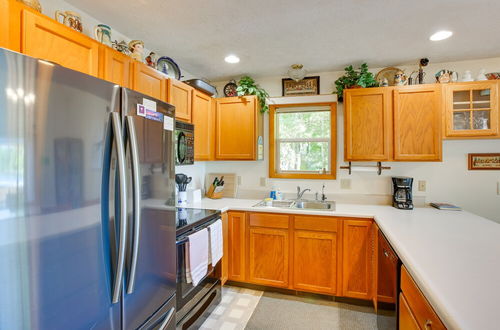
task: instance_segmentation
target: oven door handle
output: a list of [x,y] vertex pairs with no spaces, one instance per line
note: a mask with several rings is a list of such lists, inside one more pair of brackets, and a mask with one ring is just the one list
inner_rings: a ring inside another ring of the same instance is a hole
[[176,244],[177,246],[182,244],[188,241],[188,239],[189,235],[190,235],[208,227],[219,220],[221,220],[221,218],[217,218],[213,220],[212,220],[197,227],[195,227],[191,230],[183,234],[177,238],[176,239]]

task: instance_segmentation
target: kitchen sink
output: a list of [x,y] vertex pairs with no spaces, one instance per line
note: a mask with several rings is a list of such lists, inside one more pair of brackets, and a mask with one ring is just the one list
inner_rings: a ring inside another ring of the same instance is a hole
[[335,204],[334,202],[330,202],[310,201],[305,201],[299,200],[300,201],[296,201],[292,208],[305,209],[326,210],[330,210],[334,211],[335,209]]
[[312,210],[320,210],[335,211],[335,202],[324,202],[312,200],[284,200],[280,201],[276,200],[273,200],[271,205],[266,205],[266,201],[261,201],[253,207],[269,207],[280,208]]

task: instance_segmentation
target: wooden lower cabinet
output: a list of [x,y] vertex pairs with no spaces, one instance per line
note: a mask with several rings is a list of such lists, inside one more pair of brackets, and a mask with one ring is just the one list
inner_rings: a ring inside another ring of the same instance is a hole
[[399,297],[399,329],[404,330],[420,330],[420,328],[414,316],[411,311],[409,306],[403,294],[401,293]]
[[257,284],[281,287],[287,287],[289,282],[289,236],[288,229],[265,228],[259,227],[250,227],[249,231],[248,274],[248,282]]
[[321,293],[332,294],[336,294],[337,278],[337,258],[338,238],[336,232],[321,232],[301,230],[294,231],[294,270],[293,285],[294,289]]
[[228,252],[228,279],[230,280],[244,282],[246,278],[245,276],[246,252],[245,236],[246,230],[246,216],[245,212],[228,212],[228,241],[229,245]]
[[377,301],[387,303],[396,303],[397,297],[397,277],[398,257],[389,244],[381,232],[378,232],[377,262]]
[[[446,329],[446,328],[437,315],[423,294],[415,283],[406,269],[403,265],[401,268],[401,281],[400,286],[402,291],[401,295],[407,304],[410,313],[420,329],[431,329],[435,330]],[[406,329],[401,326],[401,323],[400,325],[400,329]],[[401,317],[401,310],[400,312],[400,319]]]
[[368,300],[372,299],[374,286],[373,283],[374,242],[372,226],[374,220],[355,219],[357,220],[343,219],[343,262],[342,295],[348,297]]

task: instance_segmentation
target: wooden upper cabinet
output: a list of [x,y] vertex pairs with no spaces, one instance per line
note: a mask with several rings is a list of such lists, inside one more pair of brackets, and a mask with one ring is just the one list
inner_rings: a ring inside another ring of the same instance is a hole
[[91,39],[83,34],[73,30],[45,16],[34,13],[28,10],[22,9],[22,17],[21,50],[24,54],[34,57],[54,62],[71,69],[98,77],[99,42]]
[[401,161],[441,161],[442,157],[441,120],[442,116],[441,101],[441,85],[433,84],[435,85],[422,85],[399,87],[394,90],[394,98],[393,102],[394,112],[394,160]]
[[176,107],[175,116],[178,119],[187,122],[191,122],[192,104],[192,100],[193,88],[186,84],[177,80],[170,78],[168,84],[168,102]]
[[162,101],[167,102],[167,80],[166,76],[162,73],[142,63],[133,60],[132,67],[132,80],[131,85],[132,89]]
[[374,285],[373,284],[373,276],[374,248],[373,232],[372,228],[373,220],[361,220],[343,219],[343,243],[342,296],[368,300],[372,299]]
[[[215,158],[218,160],[253,160],[262,159],[263,153],[262,115],[260,113],[257,101],[255,96],[247,96],[243,97],[236,97],[220,98],[216,100],[216,139]],[[259,150],[258,144],[262,146],[262,150]]]
[[500,137],[499,126],[498,81],[477,81],[475,82],[468,82],[448,84],[444,86],[445,114],[445,136],[453,138],[482,137],[489,138]]
[[215,100],[211,97],[199,91],[194,90],[192,96],[192,110],[191,114],[193,123],[195,127],[194,133],[195,143],[194,149],[195,155],[195,160],[201,161],[214,160],[215,138],[214,134],[215,126],[215,115],[214,110],[215,104]]
[[229,244],[228,253],[228,279],[236,281],[245,281],[246,247],[246,216],[245,212],[228,212],[228,240]]
[[128,56],[101,44],[101,51],[100,72],[99,76],[100,78],[114,83],[124,87],[129,87],[130,79],[130,66],[132,59]]
[[344,97],[344,133],[345,137],[344,146],[345,149],[344,156],[345,161],[385,161],[390,160],[391,156],[392,126],[391,111],[391,88],[366,88],[364,89],[351,89],[345,90]]
[[249,270],[248,281],[257,284],[281,287],[288,287],[289,279],[289,236],[288,229],[281,229],[258,227],[249,227],[249,257],[248,264]]
[[9,11],[10,1],[9,1],[4,0],[0,1],[0,47],[5,48],[9,48],[9,38],[10,24],[11,24],[9,15],[10,13]]
[[338,252],[341,244],[338,241],[337,227],[338,222],[335,218],[327,217],[303,216],[294,216],[294,223],[295,230],[293,240],[294,251],[293,256],[293,289],[330,294],[336,294],[338,281]]

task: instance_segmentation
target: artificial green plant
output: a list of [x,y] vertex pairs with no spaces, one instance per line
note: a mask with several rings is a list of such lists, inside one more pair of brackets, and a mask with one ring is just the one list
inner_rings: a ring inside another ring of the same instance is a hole
[[260,106],[261,113],[267,112],[269,108],[266,103],[266,99],[270,96],[265,90],[255,83],[254,79],[248,76],[244,76],[239,80],[237,90],[238,96],[251,95],[256,95]]

